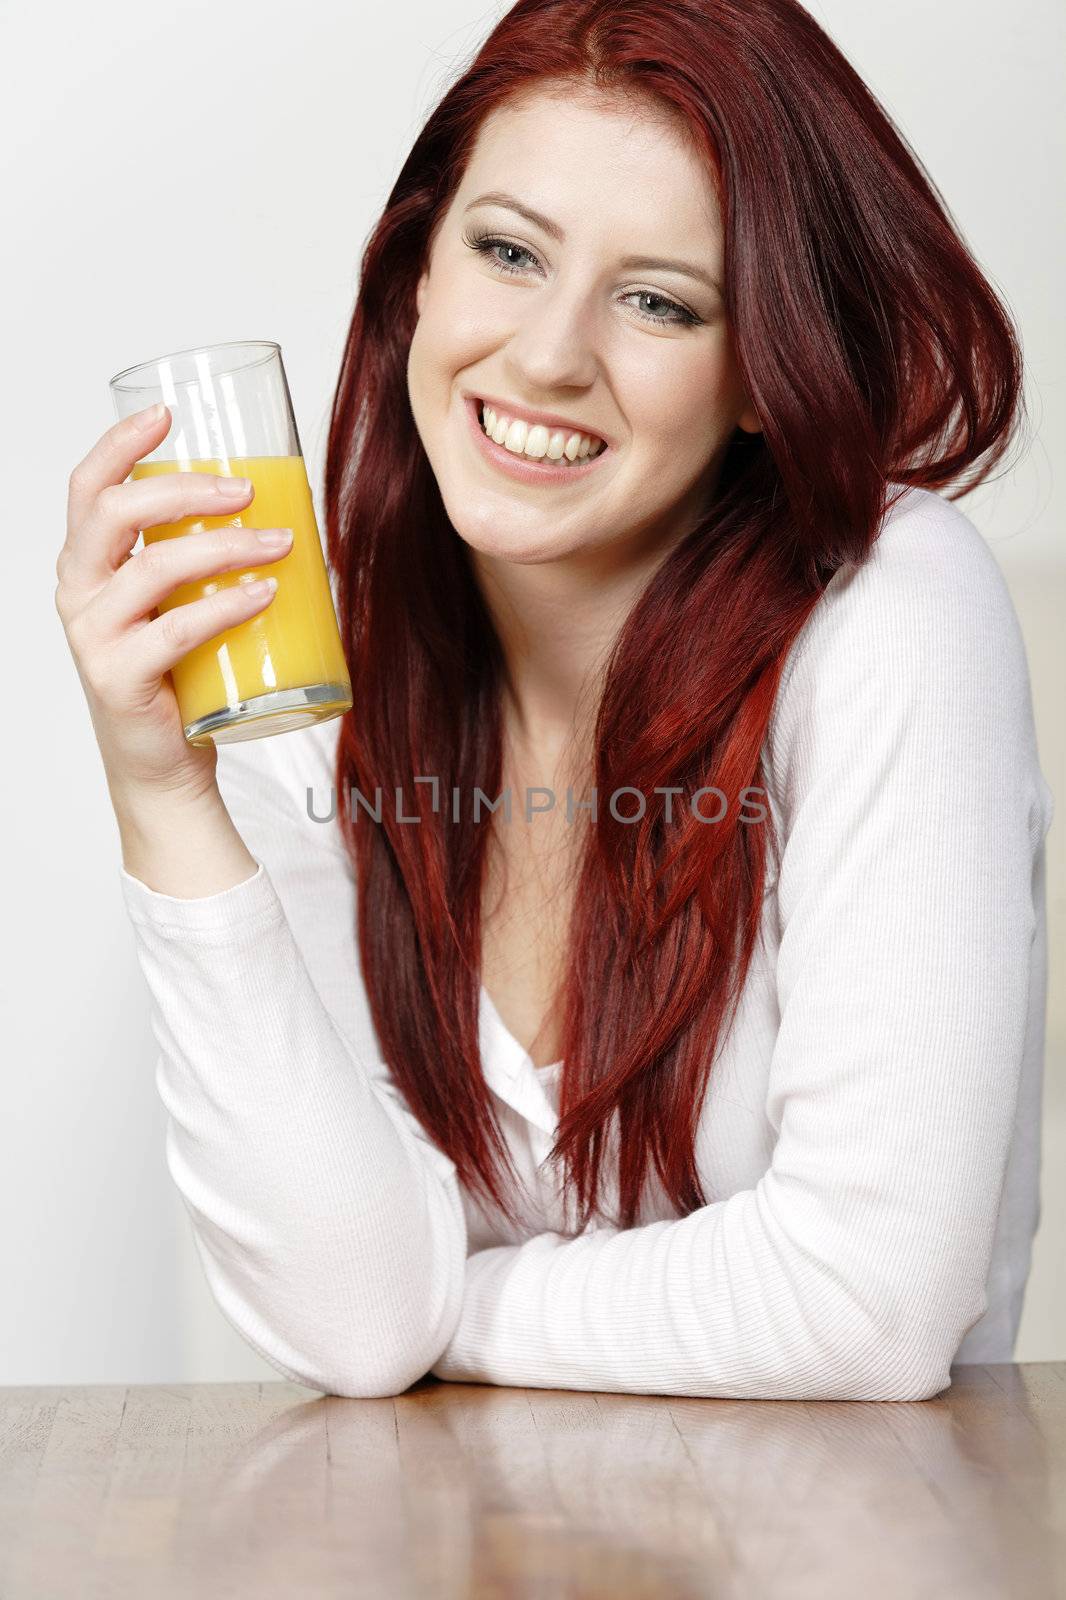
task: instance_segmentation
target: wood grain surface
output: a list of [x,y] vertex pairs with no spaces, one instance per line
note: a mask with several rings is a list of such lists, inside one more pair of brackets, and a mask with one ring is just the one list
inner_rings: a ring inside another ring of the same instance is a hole
[[943,1396],[914,1404],[706,1400],[443,1384],[429,1377],[397,1399],[347,1400],[286,1383],[0,1388],[0,1595],[3,1600],[169,1600],[173,1598],[441,1597],[645,1600],[779,1600],[919,1600],[1049,1600],[1066,1595],[1066,1362],[957,1367]]

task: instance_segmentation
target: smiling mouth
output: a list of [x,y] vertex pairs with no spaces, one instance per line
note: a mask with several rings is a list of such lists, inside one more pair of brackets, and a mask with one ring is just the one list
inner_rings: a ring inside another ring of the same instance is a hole
[[[487,427],[485,403],[477,397],[473,402],[477,423],[483,435],[496,447],[515,460],[528,465],[578,472],[603,456],[609,448],[603,440],[574,429],[557,428],[542,424],[529,425],[522,419],[512,420],[489,409]],[[536,453],[529,453],[527,446],[532,438]]]

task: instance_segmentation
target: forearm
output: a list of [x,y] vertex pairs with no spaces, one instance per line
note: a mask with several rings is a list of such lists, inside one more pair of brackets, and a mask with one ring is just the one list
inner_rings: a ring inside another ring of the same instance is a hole
[[247,1340],[282,1371],[326,1392],[353,1395],[397,1393],[424,1374],[440,1353],[458,1317],[463,1285],[466,1228],[450,1162],[423,1140],[373,1079],[377,1063],[358,1057],[342,1039],[316,992],[266,874],[226,894],[203,900],[150,901],[137,884],[122,880],[138,935],[137,953],[154,1000],[152,1022],[161,1051],[156,1081],[169,1116],[167,1162],[192,1216],[208,1282],[221,1309]]
[[162,791],[141,793],[117,784],[109,784],[120,835],[123,868],[155,892],[191,899],[213,895],[245,881],[257,871],[258,864],[233,822],[217,788],[213,784],[201,794],[168,794]]
[[343,852],[301,814],[307,762],[323,782],[331,777],[323,751],[296,736],[227,749],[205,795],[111,795],[123,840],[122,888],[137,936],[137,955],[152,998],[152,1025],[161,1051],[155,1079],[169,1116],[166,1160],[191,1216],[205,1276],[221,1310],[247,1341],[287,1376],[328,1392],[364,1396],[400,1392],[427,1371],[450,1337],[461,1308],[466,1250],[465,1220],[453,1165],[431,1141],[394,1087],[353,996],[359,985],[353,884]]

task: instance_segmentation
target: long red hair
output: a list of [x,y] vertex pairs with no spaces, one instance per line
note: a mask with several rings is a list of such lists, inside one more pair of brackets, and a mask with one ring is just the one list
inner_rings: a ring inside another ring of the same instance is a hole
[[[414,294],[435,227],[453,197],[483,119],[515,92],[560,84],[640,98],[674,118],[704,155],[719,197],[724,236],[726,305],[737,361],[763,433],[735,435],[700,523],[662,562],[629,614],[608,662],[594,733],[593,778],[599,797],[636,787],[647,800],[640,823],[619,822],[602,800],[579,866],[561,1008],[564,1047],[556,1147],[580,1229],[602,1208],[606,1159],[617,1177],[617,1227],[633,1226],[650,1162],[680,1216],[706,1204],[695,1165],[694,1138],[712,1061],[729,1028],[757,939],[773,825],[746,825],[736,805],[711,827],[677,804],[668,826],[662,789],[718,787],[727,797],[765,787],[761,755],[785,658],[832,574],[867,557],[897,485],[968,492],[1001,461],[1022,409],[1020,349],[1008,315],[971,256],[935,186],[871,92],[812,18],[793,0],[518,0],[420,131],[369,240],[332,411],[325,479],[327,542],[355,695],[336,752],[340,826],[357,875],[359,955],[376,1033],[395,1080],[426,1132],[452,1159],[465,1186],[518,1222],[508,1178],[518,1180],[479,1064],[480,916],[487,827],[471,815],[475,788],[494,798],[501,784],[500,647],[460,538],[450,523],[409,407],[405,367],[417,316]],[[380,823],[348,804],[351,789],[384,797]]]

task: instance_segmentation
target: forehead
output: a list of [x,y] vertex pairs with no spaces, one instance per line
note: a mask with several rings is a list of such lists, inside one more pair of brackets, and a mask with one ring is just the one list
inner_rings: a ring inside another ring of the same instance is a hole
[[655,103],[631,96],[598,94],[572,87],[530,90],[496,108],[483,122],[454,202],[460,212],[481,193],[504,190],[560,226],[569,242],[617,246],[622,251],[669,254],[699,249],[709,259],[721,254],[721,220],[712,171],[677,121]]

